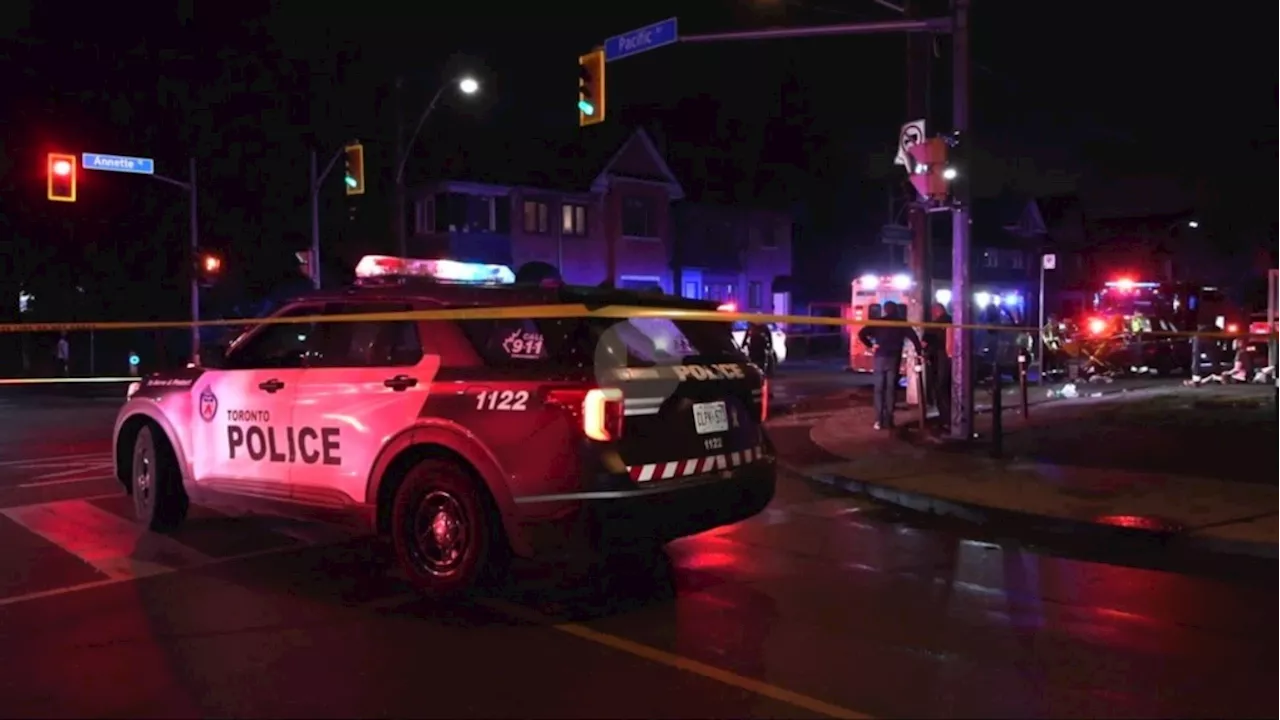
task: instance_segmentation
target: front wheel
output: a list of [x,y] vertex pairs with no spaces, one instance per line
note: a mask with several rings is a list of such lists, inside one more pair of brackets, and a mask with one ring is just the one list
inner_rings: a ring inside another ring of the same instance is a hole
[[149,426],[141,429],[135,439],[131,465],[130,490],[137,519],[150,530],[160,532],[176,529],[185,520],[189,506],[175,456],[166,439]]
[[502,554],[501,537],[496,516],[482,487],[458,465],[447,460],[427,459],[414,466],[397,489],[392,508],[391,539],[398,562],[412,583],[425,594],[435,597],[450,597],[469,591],[486,575],[492,562]]

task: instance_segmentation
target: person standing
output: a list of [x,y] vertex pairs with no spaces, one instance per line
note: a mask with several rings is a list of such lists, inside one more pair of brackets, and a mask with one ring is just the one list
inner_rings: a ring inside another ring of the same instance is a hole
[[865,326],[859,331],[859,338],[864,345],[873,348],[873,400],[876,416],[873,427],[878,430],[892,428],[894,424],[894,411],[904,346],[909,341],[919,355],[922,351],[921,344],[914,330],[905,324],[905,313],[897,303],[890,301],[884,304],[883,320],[895,322],[895,325]]
[[[925,331],[923,340],[926,363],[929,400],[938,408],[938,424],[943,428],[949,428],[951,421],[951,361],[954,344],[954,327],[931,327]],[[940,303],[933,303],[930,321],[939,325],[951,325],[952,319],[945,307]]]
[[69,343],[64,331],[60,336],[55,353],[59,374],[64,377],[68,376],[69,372]]

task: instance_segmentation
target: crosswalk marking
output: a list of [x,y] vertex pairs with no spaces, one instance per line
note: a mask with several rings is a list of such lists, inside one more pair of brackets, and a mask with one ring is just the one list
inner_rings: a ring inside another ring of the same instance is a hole
[[146,531],[141,525],[129,522],[82,500],[73,500],[0,510],[5,516],[74,555],[109,577],[115,579],[137,579],[210,562],[211,558],[168,537]]

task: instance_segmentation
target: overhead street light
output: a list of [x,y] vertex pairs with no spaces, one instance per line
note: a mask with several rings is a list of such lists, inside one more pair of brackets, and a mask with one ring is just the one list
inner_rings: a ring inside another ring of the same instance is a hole
[[479,91],[479,84],[477,80],[471,77],[462,77],[458,83],[458,88],[463,94],[470,95],[474,94]]

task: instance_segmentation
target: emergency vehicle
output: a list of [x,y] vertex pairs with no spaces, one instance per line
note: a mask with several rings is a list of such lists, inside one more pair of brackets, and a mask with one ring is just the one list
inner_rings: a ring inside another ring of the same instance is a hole
[[1068,325],[1067,341],[1085,360],[1085,373],[1146,373],[1169,374],[1194,367],[1196,372],[1214,372],[1218,362],[1215,358],[1229,350],[1230,341],[1218,338],[1201,341],[1199,357],[1193,359],[1192,341],[1188,333],[1209,329],[1232,334],[1240,333],[1246,329],[1242,313],[1219,288],[1184,282],[1153,282],[1122,277],[1105,282],[1093,295],[1088,313]]
[[[385,313],[460,308],[500,316],[503,308],[566,304],[591,307],[626,305],[664,309],[715,310],[711,303],[644,293],[568,286],[555,282],[518,285],[507,267],[370,255],[359,263],[353,287],[301,296],[191,367],[148,376],[131,386],[114,428],[115,471],[142,522],[153,531],[169,531],[184,522],[190,503],[354,524],[389,537],[399,564],[418,588],[431,595],[453,595],[502,570],[507,559],[579,550],[606,551],[621,543],[647,548],[756,515],[772,500],[775,486],[775,455],[762,427],[768,412],[767,383],[734,345],[727,324],[655,317],[624,319],[499,317],[417,321]],[[383,313],[364,320],[336,316]]]
[[852,322],[849,326],[850,340],[849,368],[855,372],[871,372],[874,368],[873,350],[862,342],[858,334],[867,321],[883,319],[883,305],[891,300],[906,309],[911,299],[913,284],[910,276],[903,274],[888,276],[867,274],[853,280],[850,311]]

